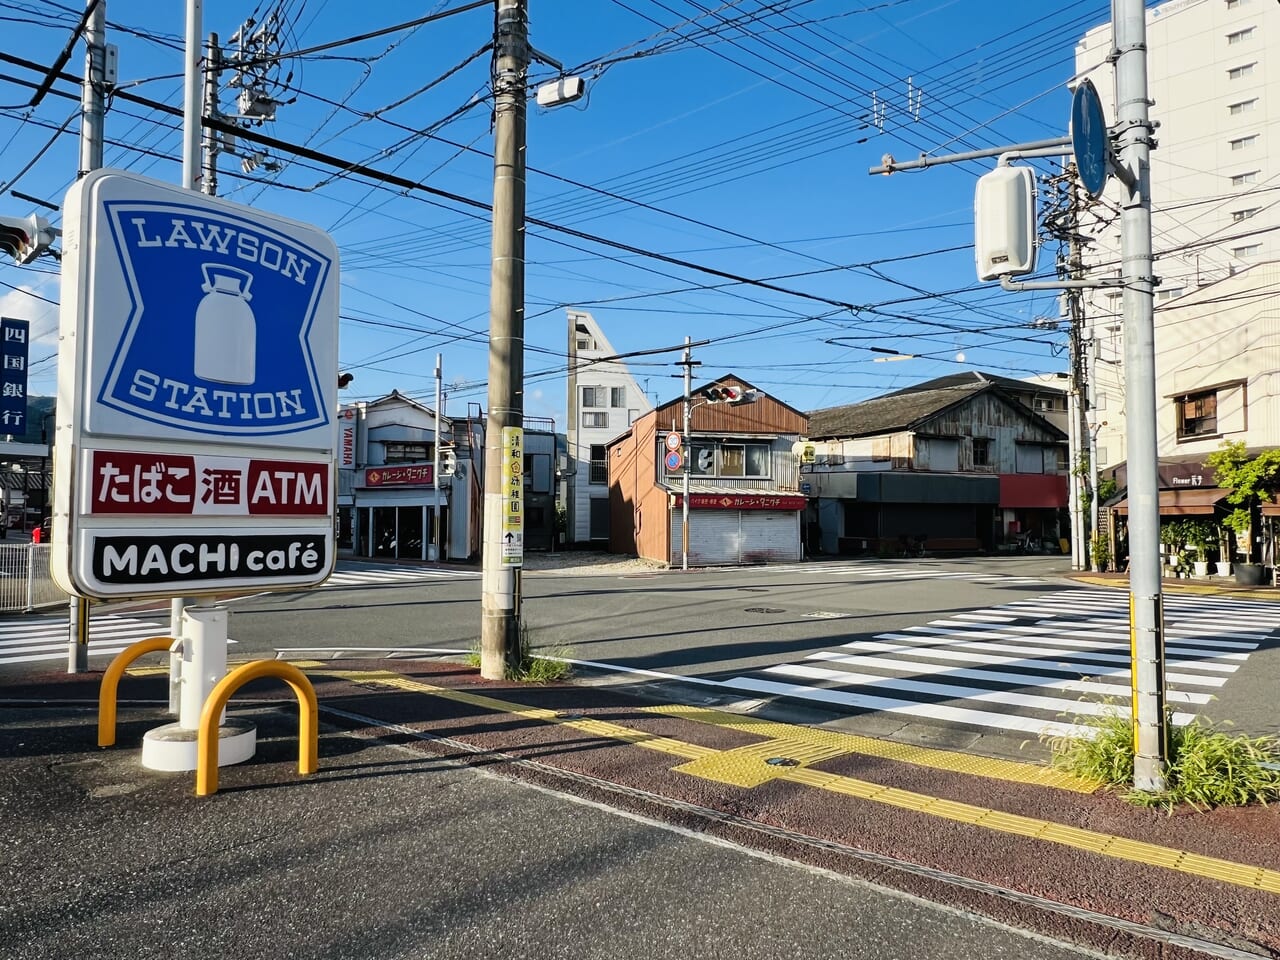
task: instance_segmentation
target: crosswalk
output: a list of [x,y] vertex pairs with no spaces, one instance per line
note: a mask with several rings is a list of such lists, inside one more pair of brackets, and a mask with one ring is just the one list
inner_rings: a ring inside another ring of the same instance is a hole
[[[68,654],[68,622],[65,616],[28,616],[0,620],[0,665],[66,661]],[[137,640],[169,634],[169,622],[137,618],[121,615],[93,615],[90,620],[88,653],[91,659],[113,656]]]
[[950,563],[915,563],[908,561],[884,562],[860,560],[844,562],[825,562],[805,564],[771,565],[744,569],[771,573],[786,572],[801,572],[822,576],[879,582],[916,582],[934,580],[953,580],[996,585],[1040,585],[1046,582],[1044,578],[977,569],[967,570]]
[[455,570],[421,567],[391,566],[341,567],[317,589],[418,583],[436,580],[470,580],[479,578],[478,572],[468,570]]
[[[964,613],[897,631],[856,639],[840,647],[816,652],[799,662],[778,665],[725,681],[726,686],[767,695],[795,698],[860,711],[872,711],[1027,734],[1078,735],[1088,733],[1081,721],[1109,710],[1128,711],[1130,694],[1128,595],[1120,591],[1072,589]],[[1273,604],[1220,597],[1165,596],[1166,680],[1174,724],[1186,724],[1199,715],[1263,640],[1280,635],[1280,609]]]

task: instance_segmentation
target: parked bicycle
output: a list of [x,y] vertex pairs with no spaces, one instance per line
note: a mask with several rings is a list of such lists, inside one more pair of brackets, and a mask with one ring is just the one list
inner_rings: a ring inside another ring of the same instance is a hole
[[899,537],[900,552],[902,557],[924,557],[926,554],[925,548],[927,537],[924,533],[909,537],[904,534]]

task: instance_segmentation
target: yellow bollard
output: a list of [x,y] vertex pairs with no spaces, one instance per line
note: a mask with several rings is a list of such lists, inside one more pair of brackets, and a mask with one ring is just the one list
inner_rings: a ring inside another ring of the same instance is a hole
[[204,705],[199,724],[197,745],[196,796],[212,795],[218,789],[218,733],[219,719],[231,696],[244,684],[263,677],[277,677],[289,684],[299,701],[299,775],[308,775],[318,771],[318,702],[312,686],[300,669],[286,662],[273,660],[260,660],[243,664],[230,672],[215,685]]
[[152,652],[168,651],[175,641],[172,637],[158,636],[137,641],[116,655],[104,673],[100,686],[98,730],[98,747],[114,746],[116,735],[118,685],[126,669],[139,657]]

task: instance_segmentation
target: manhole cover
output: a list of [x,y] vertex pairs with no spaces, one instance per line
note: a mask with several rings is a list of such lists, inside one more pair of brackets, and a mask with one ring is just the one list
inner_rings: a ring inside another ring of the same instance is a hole
[[769,765],[787,767],[794,767],[799,765],[799,761],[793,758],[785,757],[770,757],[765,762]]
[[575,720],[582,719],[584,715],[581,711],[560,711],[556,713],[557,718],[571,720]]
[[781,608],[765,607],[746,607],[744,612],[767,614],[783,613],[785,610]]

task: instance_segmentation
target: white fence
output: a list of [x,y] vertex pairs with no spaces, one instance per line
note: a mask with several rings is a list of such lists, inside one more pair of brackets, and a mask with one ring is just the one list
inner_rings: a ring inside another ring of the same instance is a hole
[[6,544],[0,543],[0,611],[28,611],[41,607],[65,603],[69,597],[53,583],[49,572],[50,544]]

